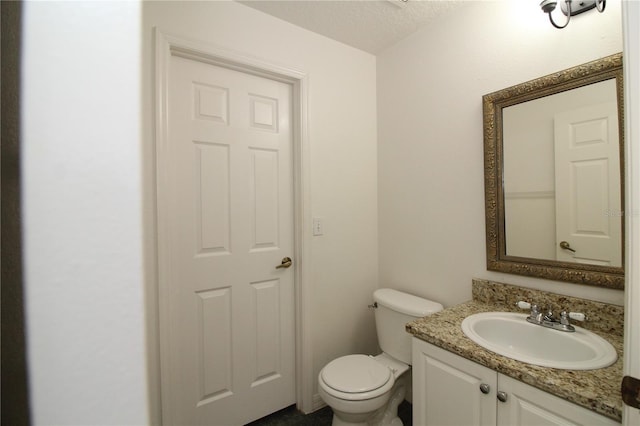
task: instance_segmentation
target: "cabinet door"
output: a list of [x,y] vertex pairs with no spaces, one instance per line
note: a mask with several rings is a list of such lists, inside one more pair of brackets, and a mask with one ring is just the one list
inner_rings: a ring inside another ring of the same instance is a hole
[[[436,347],[413,337],[413,421],[415,426],[445,426],[449,425],[482,426],[496,426],[496,401],[497,373],[478,364]],[[483,394],[480,388],[483,384],[488,386]]]
[[506,376],[498,374],[498,389],[506,394],[506,402],[498,402],[497,414],[499,426],[542,426],[561,425],[565,426],[572,425],[596,425],[619,426],[620,423],[589,410]]

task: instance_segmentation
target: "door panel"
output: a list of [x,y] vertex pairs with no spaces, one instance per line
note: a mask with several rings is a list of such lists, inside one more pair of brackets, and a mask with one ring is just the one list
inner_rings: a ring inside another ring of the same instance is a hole
[[230,287],[216,290],[196,292],[198,298],[197,305],[199,344],[197,350],[201,372],[199,377],[200,393],[198,404],[206,403],[211,401],[229,396],[232,385],[231,378],[232,354],[230,350],[232,338],[231,315],[231,292]]
[[229,147],[224,145],[200,143],[195,143],[196,153],[195,165],[198,177],[196,193],[197,213],[196,222],[198,226],[197,230],[198,254],[230,254],[230,219],[229,202],[230,198],[229,177]]

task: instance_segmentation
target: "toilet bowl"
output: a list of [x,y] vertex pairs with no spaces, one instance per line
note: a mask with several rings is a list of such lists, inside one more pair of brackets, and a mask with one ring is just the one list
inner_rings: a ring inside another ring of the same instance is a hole
[[411,339],[404,329],[404,324],[416,318],[428,315],[443,309],[441,304],[391,289],[381,289],[374,292],[376,326],[382,353],[376,356],[357,354],[340,357],[328,363],[320,372],[318,378],[320,398],[332,408],[334,414],[332,426],[402,426],[402,422],[397,415],[397,408],[411,389],[410,356]]
[[[405,397],[407,384],[406,374],[410,369],[409,365],[396,361],[384,353],[375,357],[359,354],[346,356],[335,359],[324,367],[319,375],[319,392],[322,399],[331,407],[334,412],[333,426],[354,425],[390,425],[399,426],[403,424],[397,417],[397,407]],[[390,417],[387,422],[383,422],[386,408],[391,408],[390,412],[395,413],[396,423]],[[397,401],[395,406],[389,407],[389,403],[393,398]]]

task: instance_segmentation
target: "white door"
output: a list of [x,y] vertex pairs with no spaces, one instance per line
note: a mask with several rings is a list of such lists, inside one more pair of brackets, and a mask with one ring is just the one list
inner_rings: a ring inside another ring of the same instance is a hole
[[173,55],[170,61],[167,107],[168,144],[164,160],[159,161],[159,190],[163,204],[159,206],[159,229],[167,235],[160,249],[161,271],[166,271],[160,294],[163,413],[165,424],[240,425],[295,403],[294,304],[294,267],[275,268],[293,254],[293,205],[291,113],[292,87],[288,84]]
[[[622,219],[618,123],[616,102],[599,104],[556,114],[554,121],[555,131],[556,211],[556,238],[557,260],[611,266],[622,266],[621,223]],[[570,248],[561,247],[562,242],[566,242]]]

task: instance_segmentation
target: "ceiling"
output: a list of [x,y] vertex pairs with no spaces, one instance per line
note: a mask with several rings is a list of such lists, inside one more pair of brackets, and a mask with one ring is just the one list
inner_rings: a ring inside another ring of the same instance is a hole
[[458,0],[339,0],[282,0],[278,1],[262,0],[238,0],[240,3],[301,27],[373,54],[378,53],[423,27],[461,6],[465,2]]

